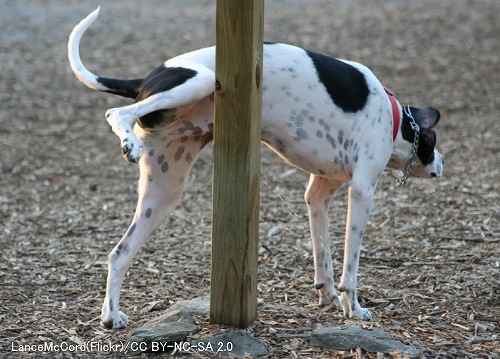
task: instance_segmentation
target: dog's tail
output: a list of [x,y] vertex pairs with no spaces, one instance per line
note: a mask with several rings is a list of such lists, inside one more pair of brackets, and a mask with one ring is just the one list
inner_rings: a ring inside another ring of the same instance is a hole
[[100,7],[99,7],[79,23],[75,26],[69,37],[68,48],[68,56],[71,68],[78,79],[87,86],[92,89],[131,98],[136,98],[139,92],[143,79],[137,79],[127,80],[107,78],[100,77],[92,73],[86,69],[81,60],[79,52],[79,47],[80,41],[84,33],[96,19],[99,13]]

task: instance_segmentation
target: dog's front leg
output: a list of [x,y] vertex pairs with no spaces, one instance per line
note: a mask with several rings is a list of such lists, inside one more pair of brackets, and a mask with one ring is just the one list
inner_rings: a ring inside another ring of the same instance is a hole
[[106,294],[102,308],[101,319],[103,326],[114,329],[126,327],[128,317],[120,310],[120,291],[124,277],[135,255],[141,246],[177,204],[183,189],[192,165],[200,150],[200,141],[196,142],[192,139],[172,141],[167,149],[165,142],[158,139],[154,143],[152,139],[142,138],[145,144],[146,154],[140,161],[139,199],[133,221],[124,236],[108,256],[108,273]]
[[374,192],[378,178],[374,180],[370,183],[368,178],[364,177],[361,181],[354,178],[348,192],[348,210],[346,228],[345,250],[344,252],[343,273],[338,289],[342,292],[339,298],[344,311],[344,315],[350,318],[354,318],[364,320],[371,320],[372,316],[368,309],[360,307],[357,297],[357,276],[362,240],[371,209]]
[[342,185],[342,181],[336,182],[325,179],[312,174],[305,194],[305,199],[308,207],[311,236],[313,248],[313,255],[315,271],[315,275],[314,284],[319,293],[319,302],[320,306],[324,306],[332,304],[340,308],[340,304],[334,286],[334,277],[329,235],[328,226],[328,208],[330,200],[335,191]]

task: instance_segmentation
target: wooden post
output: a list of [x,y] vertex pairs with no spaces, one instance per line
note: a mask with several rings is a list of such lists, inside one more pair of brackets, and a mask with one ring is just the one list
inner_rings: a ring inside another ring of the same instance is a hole
[[257,276],[260,169],[261,105],[264,0],[217,0],[216,23],[216,76],[214,142],[213,201],[210,315],[210,322],[214,324],[222,324],[245,328],[256,318],[257,300]]

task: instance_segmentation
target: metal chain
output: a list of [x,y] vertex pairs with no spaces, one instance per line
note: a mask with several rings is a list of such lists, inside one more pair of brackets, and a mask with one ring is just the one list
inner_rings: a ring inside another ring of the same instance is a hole
[[406,116],[410,118],[410,125],[414,133],[414,140],[412,146],[412,151],[410,156],[406,165],[404,174],[400,180],[398,180],[399,187],[403,188],[405,187],[410,176],[413,168],[417,161],[417,156],[420,128],[413,117],[409,106],[405,107],[403,105],[403,109]]

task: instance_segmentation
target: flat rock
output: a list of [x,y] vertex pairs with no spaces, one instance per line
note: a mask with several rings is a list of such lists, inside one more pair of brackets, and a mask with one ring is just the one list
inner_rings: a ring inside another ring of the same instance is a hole
[[149,323],[130,332],[129,339],[129,347],[131,352],[135,354],[139,354],[143,352],[155,352],[168,351],[172,350],[174,343],[178,343],[186,340],[189,335],[196,333],[200,329],[195,325],[190,323],[178,322],[170,322],[166,323],[155,324]]
[[359,347],[367,352],[376,353],[388,353],[396,357],[415,358],[419,358],[419,351],[413,347],[408,346],[399,341],[392,338],[385,332],[381,330],[365,330],[356,325],[347,325],[338,327],[330,327],[317,329],[311,332],[310,343],[313,346],[337,350],[351,350]]
[[206,297],[197,298],[190,300],[180,301],[176,303],[171,307],[166,312],[178,310],[185,314],[200,315],[208,315],[210,311],[210,299]]
[[224,357],[231,355],[232,356],[243,357],[247,355],[255,358],[263,356],[270,355],[264,342],[254,337],[246,331],[239,331],[237,332],[231,332],[200,340],[192,343],[192,346],[196,346],[219,356]]
[[210,307],[210,302],[209,298],[196,298],[191,300],[180,301],[176,303],[166,310],[164,313],[147,324],[145,325],[155,325],[161,323],[174,322],[179,321],[192,323],[192,315],[209,315]]
[[194,324],[194,321],[191,315],[183,313],[182,311],[178,310],[171,311],[169,310],[160,316],[149,321],[145,326],[152,326],[157,325],[162,323],[179,322],[191,323]]

